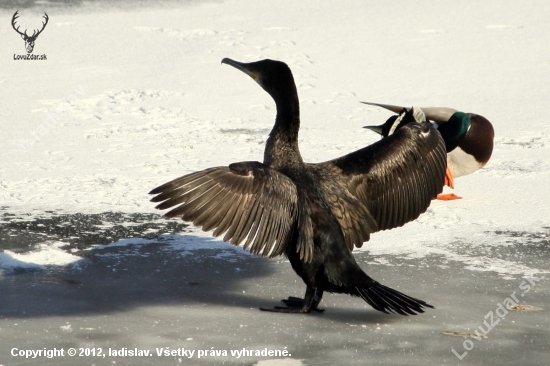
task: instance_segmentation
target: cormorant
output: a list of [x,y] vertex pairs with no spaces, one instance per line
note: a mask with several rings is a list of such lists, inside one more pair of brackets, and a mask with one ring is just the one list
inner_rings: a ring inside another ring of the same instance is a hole
[[407,125],[388,138],[342,157],[319,164],[310,164],[303,161],[298,146],[298,133],[300,122],[298,94],[290,68],[285,63],[268,59],[249,63],[241,63],[224,57],[222,63],[230,65],[252,77],[275,101],[277,112],[275,124],[267,140],[263,162],[249,161],[211,168],[186,175],[153,189],[150,194],[157,195],[150,200],[159,203],[157,209],[173,209],[164,215],[169,218],[178,216],[205,231],[214,230],[213,236],[224,235],[223,240],[235,245],[243,244],[254,254],[272,257],[282,255],[287,256],[293,268],[307,285],[304,299],[290,297],[283,301],[287,306],[261,310],[289,313],[308,313],[312,310],[322,311],[318,307],[324,291],[359,296],[375,309],[385,313],[392,312],[404,315],[422,313],[424,308],[432,306],[381,284],[366,275],[356,262],[351,252],[354,246],[361,247],[362,243],[368,240],[371,233],[400,226],[416,218],[427,209],[432,199],[442,190],[446,164],[445,147],[440,135],[429,123],[416,123]]
[[[472,113],[463,113],[451,108],[443,107],[426,107],[416,108],[417,112],[406,117],[406,112],[415,109],[391,105],[362,102],[362,103],[384,108],[399,114],[399,116],[392,116],[381,126],[364,126],[378,133],[385,138],[398,128],[410,122],[422,122],[428,120],[433,122],[445,141],[447,153],[447,168],[445,182],[450,188],[454,188],[454,178],[470,174],[484,167],[490,159],[493,150],[494,132],[493,126],[485,117]],[[437,195],[437,199],[450,200],[462,198],[453,193]]]

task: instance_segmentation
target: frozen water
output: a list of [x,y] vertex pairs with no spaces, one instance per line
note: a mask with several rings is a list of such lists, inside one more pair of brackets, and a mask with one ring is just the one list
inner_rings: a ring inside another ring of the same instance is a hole
[[[282,1],[275,4],[251,1],[197,2],[115,1],[9,1],[0,3],[2,49],[0,83],[2,113],[0,139],[0,364],[178,364],[190,361],[180,356],[26,359],[10,356],[11,348],[27,349],[85,347],[140,349],[236,350],[289,349],[290,357],[244,357],[249,365],[288,364],[548,364],[548,299],[550,199],[546,195],[550,172],[550,129],[544,108],[550,99],[550,47],[550,4],[541,1],[381,2]],[[485,115],[496,127],[494,157],[483,170],[455,181],[460,201],[433,203],[426,214],[401,228],[376,234],[355,256],[373,278],[437,306],[416,318],[380,315],[356,298],[329,294],[322,300],[327,313],[296,317],[262,313],[256,308],[272,306],[287,295],[301,296],[305,287],[283,259],[268,260],[250,255],[177,220],[164,220],[155,212],[147,194],[151,188],[188,172],[238,161],[262,159],[264,144],[274,120],[274,104],[269,96],[239,72],[219,64],[223,56],[247,62],[269,57],[287,62],[294,72],[301,103],[300,148],[305,160],[315,162],[331,159],[376,141],[378,136],[360,127],[384,122],[389,112],[357,103],[361,100],[402,105],[444,106]],[[541,307],[542,311],[508,313],[482,340],[444,335],[444,331],[475,332],[488,315],[527,279],[542,279],[520,300],[523,304]],[[24,54],[24,43],[8,24],[18,8],[21,22],[30,29],[46,10],[50,23],[37,40],[34,54],[47,54],[47,61],[15,61],[12,54]],[[243,358],[212,356],[191,360],[201,364],[242,363]],[[460,361],[452,351],[468,354]]]

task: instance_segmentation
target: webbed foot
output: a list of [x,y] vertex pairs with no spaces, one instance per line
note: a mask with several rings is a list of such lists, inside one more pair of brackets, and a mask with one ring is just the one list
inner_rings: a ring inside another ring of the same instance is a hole
[[285,313],[309,313],[312,311],[320,312],[324,312],[326,309],[319,309],[318,306],[321,301],[322,297],[322,291],[318,292],[313,290],[308,287],[306,291],[305,299],[290,296],[286,299],[281,300],[287,307],[276,306],[273,308],[268,309],[266,308],[259,308],[263,311]]
[[441,200],[450,201],[448,200],[453,200],[462,199],[462,197],[458,196],[453,193],[449,193],[451,194],[441,194],[437,195],[436,199]]

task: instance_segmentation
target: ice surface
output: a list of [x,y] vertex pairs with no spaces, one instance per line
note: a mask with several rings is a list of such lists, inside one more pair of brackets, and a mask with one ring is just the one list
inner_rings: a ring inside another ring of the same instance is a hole
[[[543,1],[378,2],[286,1],[269,3],[247,0],[218,2],[139,1],[47,2],[11,1],[0,4],[2,56],[0,60],[0,142],[0,344],[0,364],[76,364],[69,358],[24,360],[11,357],[8,348],[73,347],[169,347],[257,349],[286,347],[293,352],[288,364],[427,364],[547,364],[549,345],[547,311],[510,313],[483,341],[472,340],[475,346],[461,362],[450,350],[460,350],[465,339],[442,335],[441,331],[473,331],[527,278],[543,278],[523,299],[526,304],[547,308],[550,234],[550,200],[546,194],[550,173],[550,130],[545,107],[550,99],[550,4]],[[456,180],[456,191],[464,200],[433,203],[425,215],[399,229],[376,234],[355,254],[367,272],[379,281],[435,304],[437,309],[411,319],[378,314],[356,298],[326,295],[326,314],[292,317],[261,313],[256,308],[271,305],[287,295],[301,296],[304,286],[285,261],[256,258],[177,220],[164,220],[157,215],[146,192],[162,183],[195,170],[247,160],[260,160],[275,114],[272,98],[241,73],[219,63],[224,56],[247,62],[270,57],[290,64],[301,100],[300,150],[306,161],[317,162],[337,157],[378,140],[377,135],[360,127],[384,122],[391,113],[358,101],[425,106],[444,106],[485,116],[494,124],[496,135],[493,157],[483,170]],[[13,54],[24,54],[24,43],[8,24],[16,9],[28,28],[46,11],[51,21],[37,40],[34,54],[47,54],[48,61],[14,61]],[[81,364],[152,364],[147,358],[84,358]],[[154,358],[155,364],[179,364],[187,361],[176,358]],[[231,358],[192,360],[202,363],[241,363]],[[251,357],[244,363],[266,365],[274,359]]]

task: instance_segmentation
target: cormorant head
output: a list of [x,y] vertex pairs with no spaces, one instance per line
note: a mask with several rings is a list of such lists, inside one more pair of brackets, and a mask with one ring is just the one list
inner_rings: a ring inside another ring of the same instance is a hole
[[286,100],[290,100],[297,95],[295,83],[290,68],[283,62],[269,59],[248,63],[241,63],[225,57],[221,62],[230,65],[247,74],[253,79],[267,92],[271,95],[277,104]]

